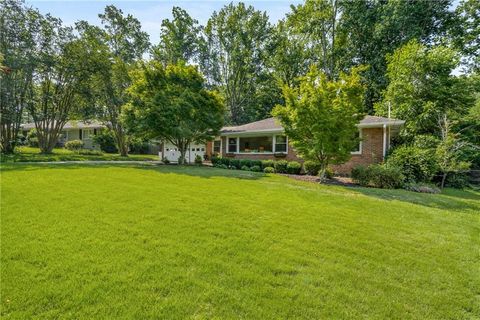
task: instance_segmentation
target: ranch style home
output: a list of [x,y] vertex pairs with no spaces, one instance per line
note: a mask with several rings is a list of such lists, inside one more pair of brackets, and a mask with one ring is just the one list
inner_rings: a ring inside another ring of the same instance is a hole
[[[289,144],[288,139],[284,132],[283,128],[274,117],[238,126],[222,128],[220,135],[214,141],[207,143],[207,156],[216,155],[226,157],[241,159],[263,160],[268,159],[277,160],[284,159],[290,161],[304,162]],[[350,160],[344,164],[333,166],[334,171],[339,174],[350,174],[351,169],[359,165],[367,165],[382,162],[390,146],[391,138],[398,134],[404,122],[403,120],[391,119],[383,117],[373,116],[367,116],[357,125],[360,139],[358,147],[352,151],[352,156]]]
[[[68,121],[63,128],[59,138],[58,145],[63,146],[68,141],[77,140],[81,140],[84,144],[84,148],[89,149],[99,149],[93,142],[92,137],[100,131],[107,127],[98,121],[93,120],[91,121]],[[35,123],[29,123],[21,125],[21,130],[23,131],[23,135],[26,136],[31,129],[35,129]]]

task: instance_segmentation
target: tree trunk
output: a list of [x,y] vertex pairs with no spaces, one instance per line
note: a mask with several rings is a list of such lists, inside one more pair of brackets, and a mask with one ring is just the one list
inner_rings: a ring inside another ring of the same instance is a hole
[[441,187],[441,189],[443,189],[445,185],[445,183],[447,176],[448,173],[446,172],[444,172],[442,176]]
[[118,125],[113,127],[114,133],[115,131],[115,136],[117,144],[118,151],[120,156],[127,157],[128,157],[128,146],[126,137],[121,126]]

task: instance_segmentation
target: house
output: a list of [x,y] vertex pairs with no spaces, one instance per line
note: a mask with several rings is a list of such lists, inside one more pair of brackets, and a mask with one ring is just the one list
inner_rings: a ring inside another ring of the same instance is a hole
[[[63,146],[67,141],[76,140],[80,140],[84,142],[84,148],[88,149],[92,149],[99,148],[93,143],[92,139],[93,135],[96,135],[98,131],[102,130],[107,127],[98,121],[93,120],[91,121],[68,121],[63,128],[58,141],[59,146]],[[35,124],[33,123],[21,124],[21,130],[23,131],[23,135],[26,136],[31,129],[35,129]]]
[[[290,161],[296,161],[303,162],[289,143],[288,138],[285,134],[283,128],[277,119],[273,118],[266,119],[242,125],[222,128],[220,135],[214,141],[207,143],[207,156],[218,155],[231,158],[263,160],[268,159],[277,160],[284,159]],[[333,167],[338,174],[350,174],[352,168],[359,165],[367,165],[382,162],[390,145],[391,138],[399,133],[404,121],[375,116],[367,116],[357,125],[360,139],[358,147],[352,151],[352,157],[348,162]]]

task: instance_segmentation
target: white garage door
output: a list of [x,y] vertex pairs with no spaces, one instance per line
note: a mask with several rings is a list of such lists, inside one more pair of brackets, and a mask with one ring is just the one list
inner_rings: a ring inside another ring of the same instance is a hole
[[[205,145],[201,144],[191,144],[187,149],[185,157],[188,163],[193,163],[197,154],[204,160],[205,150]],[[180,156],[180,152],[177,147],[169,143],[165,143],[164,150],[165,154],[159,153],[160,158],[163,158],[163,156],[171,162],[174,163],[178,162]]]

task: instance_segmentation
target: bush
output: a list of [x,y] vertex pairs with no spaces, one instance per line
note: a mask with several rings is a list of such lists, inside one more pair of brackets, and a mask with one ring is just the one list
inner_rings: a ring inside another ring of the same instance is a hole
[[224,165],[228,168],[230,165],[231,159],[229,158],[222,158],[224,157],[220,158],[220,163]]
[[96,135],[92,136],[92,141],[97,145],[98,145],[103,152],[110,153],[117,153],[118,151],[115,141],[114,134],[111,130],[99,130]]
[[78,153],[83,147],[84,145],[83,141],[79,140],[70,140],[72,141],[67,141],[65,144],[65,148],[67,149]]
[[367,168],[370,170],[370,182],[374,187],[381,188],[389,189],[402,188],[405,178],[399,168],[386,166],[387,165],[372,165]]
[[216,166],[217,167],[223,169],[228,169],[228,167],[224,164],[221,163]]
[[246,159],[240,159],[240,166],[241,168],[245,166],[250,167],[252,166],[252,160]]
[[262,170],[260,166],[256,165],[253,166],[249,169],[254,172],[261,172]]
[[288,163],[286,160],[278,160],[280,161],[276,161],[274,167],[276,172],[279,173],[287,173],[287,169]]
[[299,162],[295,161],[290,161],[292,162],[288,162],[287,167],[287,173],[291,174],[295,174],[296,175],[300,174],[302,166]]
[[262,161],[260,160],[251,160],[251,164],[250,167],[257,166],[261,168],[262,168]]
[[35,147],[35,148],[39,147],[37,133],[36,129],[32,129],[28,131],[26,138],[26,144],[31,147]]
[[170,163],[170,160],[167,159],[169,158],[163,157],[161,161],[163,162],[161,163],[168,164]]
[[358,184],[361,186],[368,186],[370,177],[367,171],[367,168],[363,166],[358,166],[354,168],[353,168],[351,172],[351,177],[353,182]]
[[305,161],[304,164],[304,170],[306,174],[314,176],[318,175],[318,173],[320,169],[320,165],[318,162],[312,161]]
[[135,138],[131,138],[129,144],[129,153],[134,154],[148,154],[149,150],[149,144],[148,142],[141,139]]
[[218,166],[216,165],[221,164],[221,158],[217,156],[212,156],[211,158],[211,162],[213,166]]
[[230,166],[234,167],[236,169],[241,169],[241,161],[238,159],[230,159]]
[[327,167],[325,171],[325,178],[330,179],[332,179],[334,176],[334,171],[331,167]]
[[275,171],[274,167],[268,166],[270,167],[265,167],[263,170],[264,173],[275,173]]
[[455,173],[450,173],[448,174],[445,182],[445,186],[455,188],[462,189],[468,186],[469,184],[469,178],[467,173],[465,172],[459,172]]
[[392,153],[388,158],[386,162],[388,167],[395,167],[399,168],[405,177],[406,182],[412,183],[413,182],[430,182],[437,171],[437,161],[435,156],[435,152],[430,149],[423,149],[413,146],[401,146],[393,151]]
[[383,165],[371,165],[366,168],[362,166],[357,167],[352,170],[352,180],[362,186],[371,186],[379,188],[384,188],[388,189],[395,188],[399,188],[403,186],[405,178],[399,168]]
[[272,167],[273,168],[275,164],[274,160],[262,160],[261,163],[262,168]]
[[247,166],[245,165],[241,167],[241,170],[248,171],[251,169]]
[[194,161],[195,164],[198,165],[202,165],[203,161],[201,156],[200,155],[196,155]]
[[79,154],[84,155],[92,155],[101,156],[104,154],[101,151],[97,150],[82,149],[78,151]]

